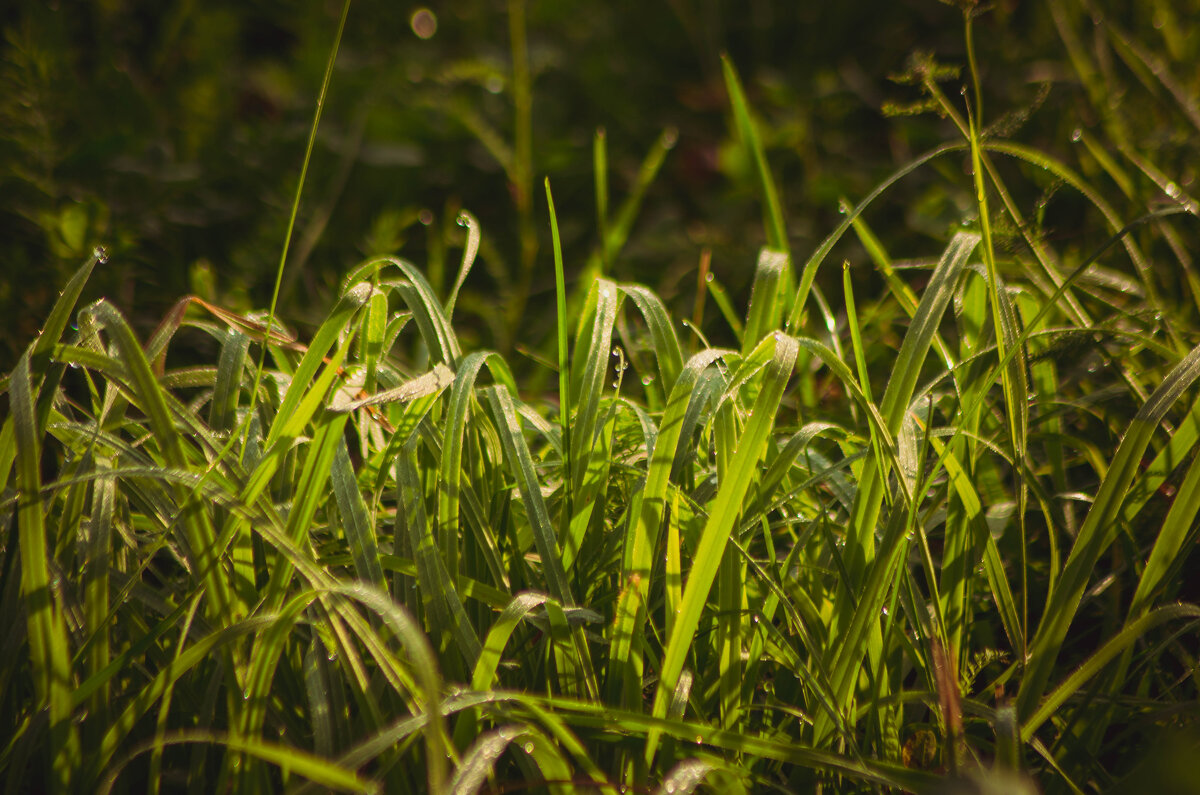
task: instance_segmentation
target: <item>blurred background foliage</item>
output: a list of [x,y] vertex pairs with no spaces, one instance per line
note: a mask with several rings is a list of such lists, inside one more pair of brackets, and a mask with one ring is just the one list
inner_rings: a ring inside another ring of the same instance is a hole
[[[924,150],[957,137],[948,121],[925,111],[918,88],[896,79],[928,52],[953,75],[966,63],[960,7],[930,0],[885,3],[680,0],[584,4],[542,0],[464,0],[418,3],[360,0],[352,4],[311,166],[282,288],[280,316],[298,322],[326,305],[341,276],[364,256],[396,253],[425,266],[436,288],[452,282],[464,230],[454,222],[463,207],[479,217],[483,232],[482,257],[459,302],[460,336],[506,352],[519,342],[536,347],[553,323],[547,312],[553,285],[542,177],[553,178],[569,273],[578,278],[597,241],[592,139],[605,129],[614,207],[627,195],[659,137],[670,147],[638,213],[629,243],[608,267],[613,277],[650,284],[681,314],[690,315],[702,251],[711,251],[713,271],[735,296],[745,295],[764,236],[755,173],[732,128],[719,58],[727,52],[743,77],[782,194],[793,251],[800,261],[838,221],[839,200],[858,201],[883,177]],[[94,0],[90,2],[10,0],[0,12],[0,318],[0,369],[6,369],[35,333],[65,277],[99,245],[109,254],[89,289],[108,295],[146,331],[176,299],[190,291],[239,311],[267,307],[321,79],[342,5],[341,0]],[[987,127],[1049,151],[1122,197],[1116,209],[1127,220],[1194,186],[1200,131],[1197,0],[999,2],[976,18]],[[896,187],[869,220],[896,255],[940,250],[954,223],[974,207],[961,159],[944,159]],[[1059,246],[1089,252],[1108,236],[1076,197],[1030,167],[1016,197]],[[1190,269],[1165,265],[1159,286],[1191,301]],[[847,242],[845,251],[866,294],[876,285],[867,257]],[[1179,240],[1170,262],[1188,257],[1188,240]],[[944,89],[956,98],[963,78],[950,77]]]

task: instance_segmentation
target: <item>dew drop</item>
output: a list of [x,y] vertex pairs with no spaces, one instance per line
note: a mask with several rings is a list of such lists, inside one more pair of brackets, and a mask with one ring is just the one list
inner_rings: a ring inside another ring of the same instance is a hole
[[251,690],[248,688],[243,691],[242,696],[243,694],[243,699],[248,701],[251,697]]
[[706,283],[711,283],[715,280],[715,275],[711,272],[706,273],[704,278]]
[[427,226],[431,225],[434,220],[433,212],[426,208],[422,208],[418,214],[418,220],[422,225]]
[[656,380],[652,374],[648,374],[641,377],[641,382],[643,386],[648,386]]
[[887,606],[883,606],[881,609],[881,615],[885,617],[889,616],[889,610]]
[[98,264],[105,264],[108,260],[108,252],[104,246],[96,246],[93,250],[93,256],[96,260]]
[[1071,134],[1071,140],[1077,143],[1081,141],[1083,136],[1083,132],[1081,128],[1075,128]]
[[526,742],[523,747],[524,751],[528,754],[532,754],[536,748],[532,742]]
[[703,740],[701,736],[700,735],[696,735],[694,739],[695,744],[698,745],[702,744]]
[[503,90],[504,82],[500,76],[496,75],[491,75],[486,78],[484,86],[487,91],[492,94],[498,94]]
[[1177,199],[1181,196],[1181,191],[1178,185],[1173,182],[1168,182],[1164,189],[1165,194],[1173,199]]

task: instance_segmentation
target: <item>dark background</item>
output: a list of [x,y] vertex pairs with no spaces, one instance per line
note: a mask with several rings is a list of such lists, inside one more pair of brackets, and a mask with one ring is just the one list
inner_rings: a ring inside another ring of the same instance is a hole
[[[793,252],[800,262],[838,222],[838,199],[860,200],[879,180],[920,152],[957,136],[936,113],[885,116],[883,106],[920,101],[920,89],[890,80],[920,50],[951,66],[966,66],[962,8],[933,0],[814,2],[684,0],[598,3],[480,0],[428,3],[438,28],[428,40],[413,32],[414,3],[361,0],[352,4],[307,181],[283,286],[280,316],[302,327],[322,316],[343,273],[366,256],[393,252],[424,265],[444,295],[457,265],[463,232],[453,221],[464,207],[483,225],[484,250],[461,299],[455,323],[466,340],[507,351],[520,341],[536,347],[549,328],[553,282],[542,177],[552,177],[570,274],[576,274],[597,243],[591,141],[598,126],[607,130],[613,212],[628,191],[643,157],[668,126],[679,133],[611,275],[652,285],[679,314],[690,314],[700,251],[711,249],[716,276],[742,301],[764,236],[754,173],[732,130],[719,56],[728,53],[741,74],[782,193]],[[18,0],[0,10],[0,362],[5,370],[36,333],[58,290],[96,245],[109,253],[87,289],[115,301],[145,333],[177,298],[195,292],[237,311],[265,308],[269,302],[313,111],[342,5],[340,1],[99,0],[90,3]],[[1115,134],[1189,190],[1195,175],[1197,130],[1187,108],[1112,38],[1113,29],[1164,62],[1189,97],[1197,95],[1197,2],[1034,3],[1002,0],[974,20],[987,126],[1060,157],[1111,191],[1118,211],[1130,217],[1152,205],[1162,190],[1126,161],[1133,188],[1123,196],[1071,134],[1084,129],[1112,152]],[[868,219],[897,257],[936,256],[950,231],[974,210],[962,160],[945,160],[900,184]],[[525,213],[539,244],[532,271],[522,271],[520,192],[486,144],[489,135],[511,150],[514,133],[510,12],[524,8],[533,99],[532,207]],[[1046,210],[1047,233],[1069,248],[1099,243],[1095,214],[1030,168],[1016,197],[1027,211]],[[1082,84],[1063,37],[1069,34],[1102,70],[1100,95]],[[864,288],[876,286],[862,252],[844,247]],[[943,86],[957,100],[965,76]]]

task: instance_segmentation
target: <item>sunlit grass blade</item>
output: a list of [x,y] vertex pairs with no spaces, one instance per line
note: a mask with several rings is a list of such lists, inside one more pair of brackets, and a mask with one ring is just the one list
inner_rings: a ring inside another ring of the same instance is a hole
[[749,309],[742,345],[742,354],[746,355],[767,335],[779,329],[782,319],[784,306],[780,298],[785,279],[790,272],[790,261],[786,252],[764,248],[759,252]]
[[631,300],[643,316],[649,331],[654,354],[654,362],[657,367],[662,394],[669,396],[683,366],[683,353],[673,325],[661,299],[650,290],[640,285],[622,284],[617,288]]
[[609,660],[610,697],[629,708],[640,702],[642,667],[641,651],[636,639],[641,633],[646,614],[654,554],[657,548],[659,530],[665,510],[668,485],[678,448],[690,443],[690,433],[684,434],[689,404],[694,401],[694,387],[707,368],[727,352],[711,349],[694,355],[683,368],[673,387],[659,427],[643,488],[634,495],[630,510],[630,517],[624,545],[621,590],[612,631]]
[[[654,705],[654,716],[664,717],[669,700],[681,673],[722,558],[727,552],[726,547],[746,494],[755,478],[755,472],[775,423],[775,415],[800,349],[794,338],[778,333],[764,341],[774,347],[773,357],[766,367],[761,388],[748,422],[738,441],[728,475],[720,484],[685,583],[680,610],[663,658]],[[645,755],[647,762],[653,759],[657,750],[657,734],[647,739]]]
[[45,504],[41,495],[40,466],[42,429],[37,428],[30,371],[32,350],[21,357],[10,381],[9,392],[16,446],[16,484],[19,490],[17,520],[20,549],[20,588],[26,614],[26,630],[29,642],[31,671],[39,709],[48,709],[51,753],[53,769],[48,779],[51,789],[70,790],[81,763],[78,730],[72,720],[71,694],[73,679],[70,646],[62,603],[51,585],[51,549],[47,548]]
[[459,293],[470,272],[478,253],[481,239],[479,224],[475,217],[467,211],[462,211],[457,220],[458,224],[467,228],[467,239],[464,246],[458,274],[450,294],[444,306],[445,317],[451,320]]
[[[901,501],[895,502],[876,558],[876,531],[886,488],[887,462],[870,457],[864,466],[847,533],[845,560],[849,582],[843,583],[830,627],[831,634],[840,638],[840,643],[830,647],[826,658],[841,710],[848,706],[864,653],[869,652],[873,665],[879,654],[879,615],[891,583],[891,573],[901,551],[905,524]],[[979,241],[979,236],[960,232],[951,242],[933,274],[902,343],[879,409],[890,436],[896,437],[905,418],[923,365],[963,268]],[[824,715],[818,718],[814,733],[820,743],[831,727]]]
[[597,460],[603,453],[604,442],[597,438],[600,421],[600,405],[610,367],[613,333],[620,297],[614,283],[601,279],[595,283],[585,305],[575,346],[574,357],[570,365],[569,402],[563,412],[573,414],[569,438],[568,467],[564,476],[564,484],[569,483],[567,504],[569,512],[566,535],[563,539],[563,568],[569,571],[574,563],[594,506],[594,499],[603,484],[603,460]]

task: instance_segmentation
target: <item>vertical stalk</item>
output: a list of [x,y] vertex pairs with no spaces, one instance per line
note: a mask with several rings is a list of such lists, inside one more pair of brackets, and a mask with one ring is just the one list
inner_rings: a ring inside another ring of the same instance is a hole
[[531,79],[528,56],[525,0],[509,0],[508,4],[514,112],[514,155],[512,175],[513,187],[518,214],[520,254],[518,288],[510,309],[510,328],[515,328],[523,315],[528,298],[538,246],[532,206],[533,183],[532,166],[532,102]]

